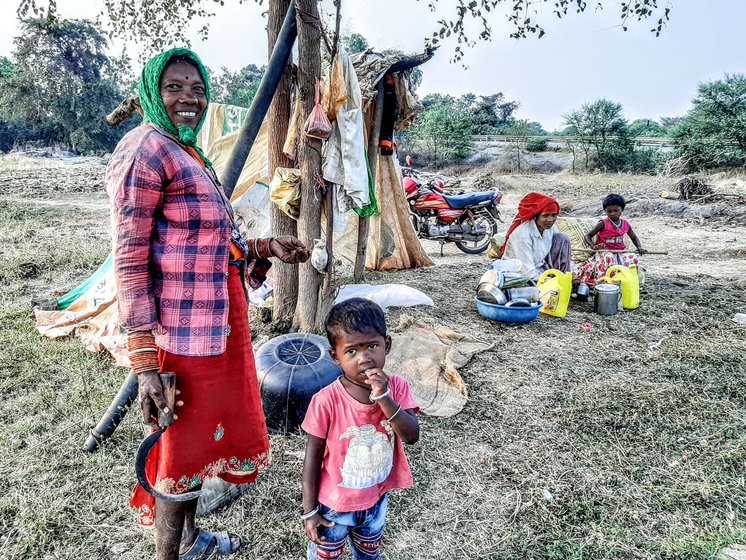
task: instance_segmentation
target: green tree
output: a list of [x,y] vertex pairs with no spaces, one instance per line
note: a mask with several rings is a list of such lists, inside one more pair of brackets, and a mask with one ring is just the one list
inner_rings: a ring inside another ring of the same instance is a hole
[[628,132],[630,137],[663,137],[667,135],[666,129],[658,122],[652,119],[635,119],[629,126]]
[[503,93],[499,92],[493,94],[476,97],[472,105],[474,118],[476,125],[476,134],[505,134],[507,130],[515,123],[514,113],[520,105],[518,102],[506,100]]
[[622,114],[622,105],[606,99],[600,99],[592,103],[583,104],[580,109],[574,111],[564,116],[565,124],[568,128],[567,133],[577,138],[577,143],[585,155],[585,164],[588,169],[591,164],[591,156],[595,156],[597,163],[603,168],[608,168],[611,157],[620,151],[631,151],[633,148],[628,140],[628,125]]
[[0,80],[6,80],[11,78],[15,73],[15,66],[8,58],[4,57],[0,57]]
[[[499,4],[508,6],[508,19],[514,26],[514,30],[510,34],[511,38],[524,38],[531,34],[535,34],[540,38],[546,33],[540,22],[549,13],[562,19],[569,13],[582,13],[590,6],[586,0],[457,0],[455,8],[456,17],[450,17],[439,20],[440,29],[434,32],[428,40],[428,46],[434,46],[453,36],[457,44],[454,50],[453,60],[460,60],[465,53],[461,45],[472,46],[477,42],[470,36],[468,22],[475,19],[481,27],[476,39],[489,42],[492,38],[492,26],[491,19],[495,19]],[[623,0],[618,3],[621,28],[626,31],[631,20],[639,21],[659,17],[651,30],[658,37],[669,18],[671,8],[668,3],[664,6],[659,6],[659,0]],[[431,10],[435,12],[441,0],[430,0],[429,5]],[[602,9],[605,2],[598,0],[590,4],[596,10]],[[551,4],[551,10],[543,10],[544,4]]]
[[37,140],[47,143],[56,143],[80,152],[111,150],[123,133],[123,129],[114,129],[106,123],[105,117],[121,100],[124,94],[117,86],[119,80],[114,67],[104,51],[107,45],[104,37],[92,22],[77,20],[61,20],[51,17],[47,19],[29,19],[21,22],[21,36],[14,39],[14,71],[3,81],[0,93],[0,111],[7,121],[25,129],[26,134],[17,140]]
[[[371,46],[367,38],[358,33],[351,33],[340,36],[340,41],[349,54],[358,54],[367,51]],[[413,86],[416,88],[421,84],[423,75],[420,67],[416,67],[410,71],[410,78]],[[405,56],[404,52],[398,49],[387,48],[379,51],[385,56]]]
[[660,123],[666,132],[666,135],[670,135],[673,129],[682,121],[684,117],[660,117]]
[[340,36],[340,41],[350,55],[363,52],[369,48],[369,42],[364,36],[358,33],[351,33]]
[[245,107],[249,107],[255,95],[267,66],[258,67],[254,64],[250,64],[236,72],[232,72],[223,66],[221,73],[212,80],[213,97],[214,101],[234,105]]
[[515,120],[515,121],[505,128],[504,133],[507,135],[519,137],[528,137],[537,135],[535,125],[539,123],[532,123],[525,119]]
[[474,153],[472,135],[475,134],[476,126],[470,106],[463,100],[457,100],[450,96],[437,95],[425,97],[428,102],[428,107],[424,113],[420,115],[414,125],[397,136],[401,152],[416,154],[430,163],[440,163],[463,159]]
[[687,115],[677,126],[673,135],[679,154],[688,159],[694,168],[707,168],[725,166],[740,166],[746,164],[746,77],[742,74],[727,75],[721,80],[700,84],[692,108]]
[[[658,35],[669,18],[670,4],[661,5],[659,0],[624,0],[617,2],[599,0],[589,3],[585,0],[459,0],[443,2],[448,14],[438,21],[438,29],[426,40],[429,47],[449,39],[456,42],[453,59],[460,60],[464,54],[464,47],[474,46],[476,40],[489,41],[493,38],[492,21],[501,21],[505,11],[515,30],[509,34],[513,38],[524,38],[532,33],[540,37],[546,34],[540,22],[547,17],[564,17],[569,14],[585,12],[588,7],[596,11],[611,3],[618,8],[620,27],[626,31],[630,21],[654,20],[651,31]],[[183,23],[197,19],[207,21],[215,15],[213,7],[224,4],[224,0],[144,0],[137,2],[130,0],[103,0],[104,10],[112,32],[118,37],[146,42],[151,51],[161,51],[171,44],[191,44],[187,35],[191,28]],[[40,16],[56,11],[56,0],[19,0],[18,14],[23,18],[32,13]],[[209,32],[209,22],[197,29],[200,38],[205,39]],[[426,4],[433,11],[438,11],[441,0],[432,0]],[[480,28],[475,36],[469,31],[474,29],[468,23],[475,20]]]

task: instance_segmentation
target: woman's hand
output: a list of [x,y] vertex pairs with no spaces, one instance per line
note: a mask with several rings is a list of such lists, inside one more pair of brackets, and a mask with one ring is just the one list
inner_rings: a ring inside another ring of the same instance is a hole
[[309,540],[317,544],[322,544],[323,540],[318,533],[318,529],[320,526],[331,527],[335,526],[333,522],[326,519],[317,512],[314,516],[304,521],[305,534],[308,539]]
[[637,250],[638,254],[643,255],[647,253],[647,250],[642,247],[638,247]]
[[[138,375],[138,383],[140,406],[143,418],[143,423],[148,425],[155,429],[159,427],[163,428],[171,425],[178,416],[174,414],[172,419],[168,416],[171,411],[166,400],[158,371],[152,371],[144,372]],[[165,416],[163,424],[159,424],[159,411],[163,412]],[[175,406],[183,406],[183,401],[176,401]],[[175,393],[180,395],[180,391],[176,390]]]
[[310,256],[310,252],[304,244],[298,239],[292,236],[281,236],[273,239],[270,244],[270,250],[274,256],[287,263],[301,263],[307,261]]
[[389,378],[380,368],[372,368],[365,371],[367,378],[365,382],[371,386],[371,397],[378,397],[386,393],[388,386]]

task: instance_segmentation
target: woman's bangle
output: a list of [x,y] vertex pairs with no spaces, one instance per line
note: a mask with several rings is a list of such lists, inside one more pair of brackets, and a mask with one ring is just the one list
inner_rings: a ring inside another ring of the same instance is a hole
[[387,390],[382,394],[378,396],[373,396],[372,393],[369,396],[369,400],[372,402],[376,402],[390,395],[390,387],[387,387]]
[[300,517],[301,521],[305,521],[311,518],[319,512],[320,507],[318,504],[315,508],[310,511],[306,513],[302,513]]
[[269,238],[258,238],[247,240],[248,253],[247,257],[249,260],[262,258],[267,259],[274,256],[271,249],[271,243],[275,239],[271,237]]
[[387,420],[388,422],[392,422],[402,410],[402,406],[400,404],[397,409]]
[[158,370],[159,366],[158,357],[158,351],[152,331],[133,331],[128,333],[127,340],[128,356],[132,372],[136,375],[154,370]]

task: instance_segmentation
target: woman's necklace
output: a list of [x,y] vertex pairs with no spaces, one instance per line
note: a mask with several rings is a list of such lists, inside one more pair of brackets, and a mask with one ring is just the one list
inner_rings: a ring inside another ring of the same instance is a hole
[[343,376],[346,380],[352,384],[367,390],[367,391],[371,391],[372,387],[361,384],[356,382],[351,379],[345,374],[343,374]]
[[610,221],[614,227],[618,230],[620,230],[622,226],[623,222],[624,221],[620,218],[618,223],[616,223],[612,220],[609,218]]

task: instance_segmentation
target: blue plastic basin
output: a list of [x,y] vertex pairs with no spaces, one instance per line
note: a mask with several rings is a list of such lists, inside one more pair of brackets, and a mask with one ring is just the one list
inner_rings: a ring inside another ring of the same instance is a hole
[[505,323],[526,323],[536,319],[542,306],[540,302],[535,303],[530,307],[511,307],[488,303],[475,298],[476,305],[479,312],[483,318]]

